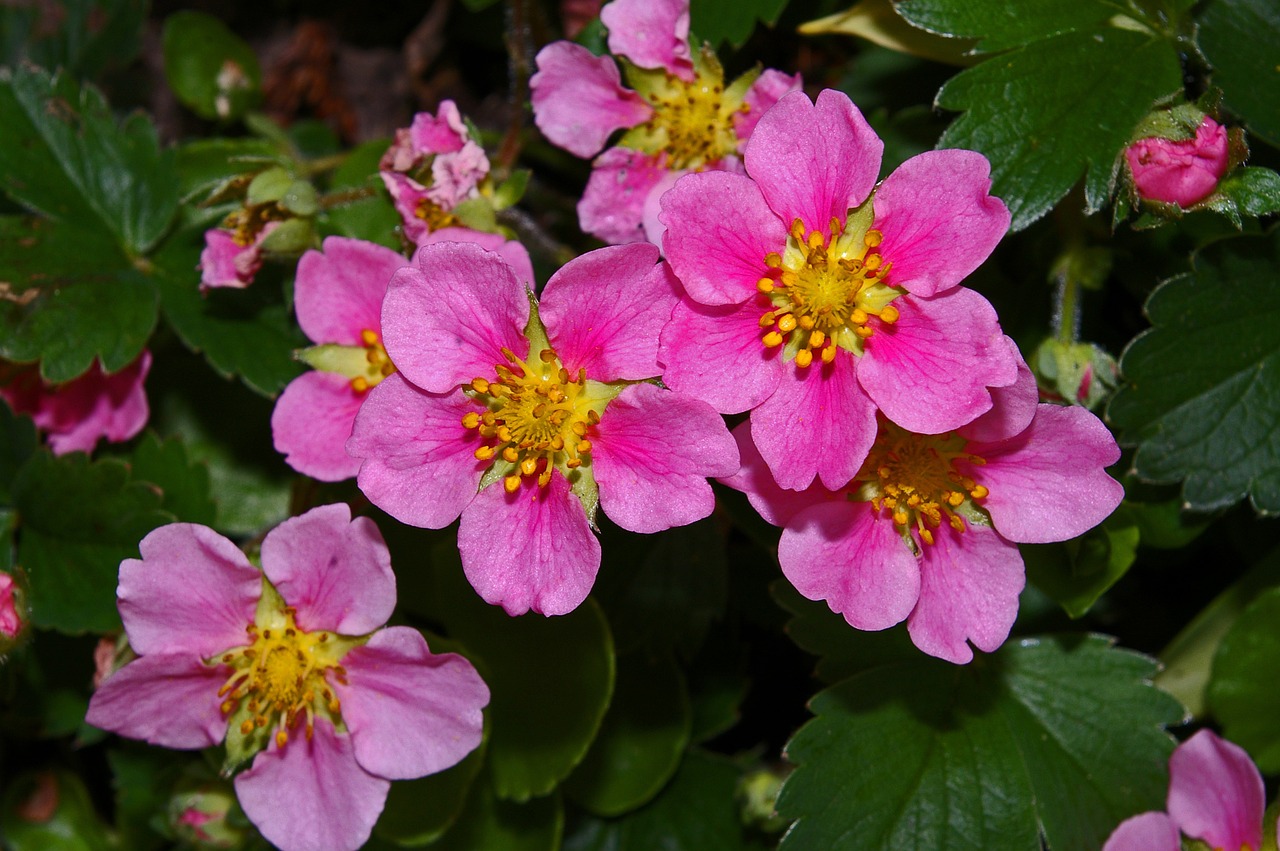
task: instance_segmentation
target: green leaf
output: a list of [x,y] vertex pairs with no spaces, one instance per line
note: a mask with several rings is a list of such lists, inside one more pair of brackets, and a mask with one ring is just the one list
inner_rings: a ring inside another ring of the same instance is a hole
[[6,403],[0,403],[0,505],[8,505],[12,504],[11,486],[22,467],[34,453],[38,445],[38,440],[34,424],[30,416],[17,416]]
[[690,736],[691,711],[688,693],[683,674],[670,656],[648,657],[635,653],[620,658],[613,697],[599,732],[586,756],[566,781],[563,787],[569,798],[597,815],[614,816],[633,810],[650,800],[675,773]]
[[985,154],[992,164],[993,194],[1005,201],[1012,214],[1012,229],[1020,230],[1047,213],[1084,174],[1087,212],[1095,212],[1108,203],[1115,181],[1118,158],[1134,127],[1159,99],[1181,89],[1181,71],[1174,44],[1145,33],[1102,26],[1089,30],[1068,32],[995,57],[952,78],[938,94],[937,106],[964,112],[942,135],[938,148],[969,148]]
[[1205,205],[1228,216],[1240,227],[1242,214],[1257,217],[1280,212],[1280,174],[1265,168],[1249,167],[1237,170],[1219,182],[1216,192],[1205,201]]
[[1125,574],[1136,558],[1141,533],[1134,521],[1113,515],[1102,524],[1079,537],[1062,543],[1019,546],[1024,558],[1028,579],[1062,606],[1070,617],[1079,618],[1086,614],[1097,600]]
[[784,784],[778,803],[779,814],[797,820],[779,849],[930,848],[1039,851],[1042,837],[1053,851],[1086,851],[1099,848],[1116,824],[1133,813],[1163,807],[1172,740],[1160,727],[1181,720],[1182,708],[1148,682],[1157,665],[1147,657],[1116,649],[1100,635],[1010,640],[1000,650],[961,667],[918,654],[915,660],[873,665],[817,695],[809,704],[816,716],[792,738],[785,753],[798,766]]
[[192,461],[182,440],[174,438],[162,442],[154,433],[148,432],[140,441],[131,460],[131,472],[134,480],[145,482],[156,487],[162,499],[161,508],[179,521],[211,525],[215,522],[216,507],[209,493],[209,472],[206,466]]
[[1035,41],[1070,32],[1092,28],[1107,21],[1117,14],[1117,5],[1103,0],[1043,0],[1030,4],[1019,4],[1015,8],[1006,0],[899,0],[893,5],[899,15],[913,25],[938,35],[964,39],[981,39],[977,46],[981,52],[994,52],[1027,45]]
[[690,5],[691,41],[703,40],[715,46],[727,41],[736,47],[745,43],[755,29],[758,22],[771,26],[776,22],[788,0],[692,0]]
[[1223,638],[1215,656],[1206,694],[1209,707],[1222,726],[1224,736],[1248,750],[1264,773],[1273,774],[1280,771],[1280,731],[1274,722],[1280,709],[1280,693],[1275,688],[1274,676],[1280,662],[1280,635],[1275,628],[1280,612],[1280,588],[1270,588],[1259,595],[1244,611]]
[[1280,67],[1276,60],[1276,46],[1280,44],[1280,7],[1270,0],[1214,0],[1206,4],[1197,22],[1198,44],[1212,68],[1212,83],[1221,89],[1226,106],[1244,119],[1248,128],[1274,145],[1280,146]]
[[0,3],[0,64],[16,67],[26,62],[48,68],[66,67],[78,78],[94,78],[109,67],[123,67],[135,59],[141,46],[142,32],[150,4],[144,0],[64,0],[58,4],[56,16],[49,14],[50,8],[28,3]]
[[9,851],[109,851],[115,847],[108,839],[106,827],[96,815],[92,801],[82,779],[70,771],[45,771],[25,773],[15,778],[6,789],[0,811],[0,832]]
[[177,148],[176,161],[181,187],[181,194],[184,199],[192,199],[202,195],[207,198],[217,198],[235,182],[244,184],[250,174],[275,166],[281,153],[278,147],[269,141],[253,138],[223,139],[197,139]]
[[[421,778],[393,783],[384,808],[375,827],[376,835],[402,846],[415,847],[433,843],[455,824],[469,798],[469,793],[484,761],[484,748],[477,748],[457,764],[446,770]],[[432,641],[432,649],[439,653],[440,648]]]
[[[400,218],[377,176],[379,160],[390,144],[390,139],[376,139],[365,143],[352,150],[343,163],[333,174],[331,184],[334,195],[350,194],[354,199],[329,207],[326,220],[337,234],[377,243],[396,250],[403,248],[396,229],[400,222]],[[365,197],[355,197],[363,192],[369,192]]]
[[563,830],[564,814],[559,795],[552,795],[520,804],[495,798],[491,784],[482,781],[472,784],[466,807],[451,829],[430,847],[435,851],[476,851],[480,849],[501,849],[505,851],[558,851]]
[[165,74],[170,86],[179,100],[203,118],[229,120],[240,117],[261,98],[261,70],[255,54],[247,44],[213,16],[195,11],[179,11],[165,19],[162,38]]
[[[861,0],[848,9],[801,25],[798,31],[806,35],[844,34],[862,38],[887,49],[944,63],[963,66],[975,64],[970,52],[974,45],[972,40],[940,36],[908,23],[895,8],[891,0]],[[859,68],[864,59],[860,53]]]
[[146,254],[167,230],[178,207],[177,176],[172,153],[160,151],[156,129],[147,117],[136,114],[118,123],[99,91],[89,86],[80,87],[68,75],[53,77],[36,68],[0,69],[0,126],[5,127],[5,143],[0,145],[0,188],[19,202],[50,217],[72,221],[113,234],[123,248],[132,255]]
[[1280,512],[1280,393],[1280,341],[1274,331],[1280,319],[1280,289],[1275,284],[1280,261],[1280,228],[1267,235],[1242,237],[1215,242],[1193,258],[1193,271],[1165,282],[1152,293],[1145,310],[1153,326],[1131,342],[1122,357],[1121,369],[1128,381],[1111,401],[1108,416],[1122,431],[1121,441],[1139,446],[1133,463],[1136,476],[1155,482],[1184,481],[1183,494],[1187,507],[1201,511],[1224,507],[1248,495],[1259,513]]

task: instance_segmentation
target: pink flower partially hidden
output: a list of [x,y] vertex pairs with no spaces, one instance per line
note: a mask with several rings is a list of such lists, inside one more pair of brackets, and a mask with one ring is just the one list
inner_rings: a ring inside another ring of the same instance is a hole
[[232,229],[214,228],[205,232],[205,246],[200,260],[201,280],[200,288],[203,293],[212,288],[246,288],[253,280],[263,263],[262,242],[280,225],[279,221],[258,222],[258,228],[248,230],[241,226]]
[[706,477],[728,475],[738,469],[738,452],[720,417],[706,404],[648,383],[657,375],[657,334],[676,300],[674,284],[655,247],[642,244],[601,249],[576,258],[550,278],[538,303],[501,256],[466,243],[440,243],[420,248],[413,265],[395,273],[381,314],[386,348],[399,370],[375,387],[358,414],[347,451],[363,460],[357,483],[371,501],[406,524],[440,529],[461,516],[458,541],[463,567],[471,584],[484,599],[512,613],[564,614],[576,608],[589,593],[600,563],[600,545],[591,530],[597,503],[614,522],[630,531],[651,532],[695,521],[710,514],[715,503]]
[[24,618],[19,609],[20,595],[13,576],[5,572],[0,572],[0,645],[17,637],[24,625]]
[[[1103,847],[1103,851],[1179,851],[1183,846],[1179,834],[1202,841],[1211,848],[1226,851],[1259,851],[1263,846],[1263,825],[1266,802],[1263,779],[1247,753],[1241,748],[1206,729],[1198,732],[1175,749],[1169,760],[1170,781],[1165,812],[1148,812],[1127,819],[1115,829]],[[1280,829],[1275,840],[1280,842]]]
[[260,572],[234,544],[203,525],[177,523],[154,529],[140,544],[142,558],[122,561],[117,600],[128,638],[139,657],[109,677],[92,696],[86,721],[103,729],[173,749],[201,749],[228,740],[228,771],[252,756],[252,766],[236,776],[234,786],[243,810],[266,838],[284,851],[344,851],[364,844],[383,807],[391,780],[420,777],[450,767],[479,745],[488,690],[470,662],[455,654],[432,654],[420,633],[408,627],[380,628],[395,609],[396,593],[388,552],[375,525],[341,505],[325,505],[284,522],[267,534],[262,544]]
[[1226,129],[1206,115],[1191,139],[1179,140],[1155,137],[1138,140],[1125,149],[1124,154],[1137,191],[1144,199],[1179,205],[1184,208],[1192,206],[1211,194],[1229,167],[1230,147]]
[[107,375],[96,360],[83,375],[63,384],[49,385],[42,382],[35,367],[8,372],[0,364],[0,396],[17,412],[31,415],[36,426],[43,432],[52,451],[58,455],[76,451],[91,452],[101,438],[111,442],[123,442],[137,435],[148,422],[149,408],[144,386],[152,361],[149,351],[144,350],[135,361],[117,372]]

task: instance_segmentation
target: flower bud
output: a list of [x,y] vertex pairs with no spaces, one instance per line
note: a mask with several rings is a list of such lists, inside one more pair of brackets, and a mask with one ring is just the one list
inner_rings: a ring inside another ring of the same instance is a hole
[[176,837],[185,843],[200,849],[232,849],[241,847],[246,839],[246,829],[235,822],[244,818],[238,812],[231,818],[227,817],[234,810],[238,811],[233,790],[217,782],[182,791],[174,795],[169,804],[169,824]]
[[1212,193],[1230,165],[1230,146],[1227,130],[1208,116],[1204,116],[1193,137],[1181,140],[1157,136],[1140,139],[1132,143],[1124,152],[1135,188],[1142,199],[1172,204],[1187,208],[1203,200]]
[[0,571],[0,655],[13,647],[20,641],[28,623],[28,614],[25,604],[23,590],[13,576]]

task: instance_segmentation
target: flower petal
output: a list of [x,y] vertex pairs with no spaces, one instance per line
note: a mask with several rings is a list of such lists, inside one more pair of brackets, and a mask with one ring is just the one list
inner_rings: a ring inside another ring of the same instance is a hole
[[483,724],[482,708],[489,702],[489,690],[470,662],[458,654],[432,654],[421,634],[409,627],[391,627],[375,633],[368,643],[349,652],[342,659],[348,683],[334,686],[341,702],[342,716],[349,728],[357,761],[370,773],[393,780],[414,778],[438,772],[455,764],[480,744]]
[[802,78],[800,74],[790,75],[774,69],[765,69],[752,84],[743,98],[747,111],[734,113],[733,120],[735,132],[740,140],[739,151],[744,150],[748,140],[763,114],[785,95],[802,87]]
[[663,69],[691,82],[694,78],[689,42],[690,17],[688,0],[614,0],[602,8],[600,14],[601,21],[608,30],[608,49],[615,55],[624,57],[638,67],[650,69]]
[[644,242],[603,248],[578,256],[552,275],[542,294],[539,311],[552,346],[571,376],[585,368],[587,377],[597,381],[642,380],[659,376],[662,370],[658,363],[658,338],[678,299],[679,286],[666,263],[660,262],[657,248]]
[[100,438],[114,443],[128,440],[142,430],[149,417],[149,407],[144,384],[152,363],[152,355],[144,349],[140,356],[120,371],[107,375],[95,359],[88,372],[69,382],[50,389],[33,374],[31,393],[5,393],[12,385],[0,389],[0,397],[8,398],[16,411],[31,413],[37,426],[46,433],[49,447],[57,456],[75,451],[92,452]]
[[332,236],[324,240],[323,253],[312,250],[305,253],[298,263],[295,287],[295,308],[299,324],[312,342],[362,346],[361,332],[367,329],[379,334],[381,327],[381,305],[390,279],[397,270],[410,263],[403,255],[383,246],[361,240]]
[[739,471],[731,477],[717,477],[721,483],[745,493],[752,507],[768,522],[777,526],[784,526],[799,512],[811,506],[834,501],[846,501],[844,493],[830,491],[816,484],[802,491],[783,489],[777,483],[760,453],[751,440],[749,422],[742,422],[731,431],[739,449],[741,464]]
[[234,544],[208,527],[189,523],[172,523],[153,530],[139,544],[142,560],[126,559],[121,563],[117,593],[119,610],[132,648],[141,655],[156,653],[187,653],[204,659],[249,643],[245,627],[252,623],[262,588],[262,576]]
[[1177,827],[1167,814],[1160,812],[1146,812],[1125,820],[1114,830],[1104,845],[1102,851],[1181,851],[1182,845]]
[[234,782],[237,798],[247,817],[269,841],[283,851],[355,851],[367,841],[384,805],[391,781],[369,773],[357,762],[350,736],[336,733],[330,721],[318,716],[311,738],[304,736],[300,727],[291,731],[290,740],[282,750],[273,742],[268,750],[258,753],[251,767],[237,776]]
[[295,471],[322,481],[336,482],[355,476],[359,469],[360,461],[348,455],[344,446],[351,433],[355,418],[366,396],[353,390],[349,379],[334,373],[310,371],[293,380],[278,398],[271,417],[271,426],[274,447]]
[[449,395],[427,394],[393,373],[371,390],[357,417],[346,451],[363,462],[356,483],[373,503],[403,523],[426,528],[442,528],[454,521],[475,495],[484,466],[472,454],[481,442],[477,433],[460,425],[464,414],[480,409],[459,390]]
[[427,187],[401,173],[383,171],[379,174],[392,200],[394,208],[400,216],[404,236],[410,243],[419,244],[430,232],[427,222],[418,215],[419,205],[425,200],[430,200]]
[[445,227],[431,232],[418,241],[418,245],[422,246],[442,242],[467,242],[475,244],[486,250],[496,253],[509,265],[520,283],[530,289],[534,288],[535,279],[530,257],[526,248],[519,241],[511,240],[500,234],[490,233],[463,227]]
[[972,441],[991,442],[1014,436],[1023,431],[1033,420],[1039,401],[1039,394],[1035,377],[1023,359],[1014,341],[1006,336],[1004,339],[1016,361],[1017,367],[1017,377],[1014,383],[1003,387],[991,388],[992,408],[968,424],[957,430],[962,437]]
[[912,610],[919,596],[921,579],[917,560],[903,541],[892,522],[878,519],[868,503],[843,501],[813,505],[791,518],[780,539],[778,555],[782,571],[801,594],[812,600],[825,600],[833,611],[842,615],[850,625],[862,630],[882,630],[901,622]]
[[916,647],[929,654],[960,665],[971,661],[973,654],[966,638],[983,651],[992,652],[1007,638],[1018,611],[1018,598],[1025,584],[1023,563],[1017,548],[990,530],[971,526],[964,533],[956,533],[945,525],[933,531],[935,543],[922,545],[920,599],[908,620],[908,630]]
[[666,153],[654,155],[624,147],[614,147],[605,151],[596,158],[581,199],[577,205],[579,224],[583,231],[612,245],[645,241],[644,215],[655,189],[673,175],[666,167]]
[[739,467],[738,450],[721,417],[707,403],[647,384],[633,385],[608,404],[593,435],[592,468],[600,490],[600,504],[607,516],[621,527],[634,532],[649,533],[694,522],[710,515],[716,502],[706,477],[732,475]]
[[767,308],[758,306],[753,299],[742,305],[708,306],[682,298],[673,309],[670,321],[661,333],[658,357],[663,366],[663,382],[672,389],[705,401],[721,413],[739,413],[756,407],[774,393],[781,378],[784,365],[776,350],[767,350],[760,341],[759,318]]
[[364,516],[352,519],[349,506],[342,502],[318,507],[280,523],[266,535],[261,548],[263,571],[287,603],[297,610],[297,625],[307,631],[324,630],[352,636],[370,633],[387,622],[396,604],[396,587],[388,550],[374,521]]
[[614,130],[632,127],[649,119],[654,111],[637,93],[623,87],[617,66],[610,56],[595,56],[584,47],[567,41],[554,41],[540,50],[534,60],[538,69],[529,80],[535,122],[541,132],[554,144],[580,157],[591,157],[601,150]]
[[1167,803],[1169,814],[1184,834],[1204,840],[1210,847],[1235,849],[1247,847],[1257,849],[1262,847],[1262,828],[1265,799],[1264,783],[1248,753],[1233,743],[1222,739],[1209,730],[1201,730],[1177,748],[1170,758],[1170,784]]
[[184,653],[154,653],[137,658],[108,677],[92,695],[85,721],[95,727],[152,744],[175,749],[198,749],[217,745],[226,735],[227,721],[220,711],[219,689],[228,678],[231,669],[224,666],[206,666],[197,656]]
[[591,589],[600,564],[600,545],[589,526],[583,507],[561,474],[554,474],[546,488],[528,480],[513,494],[507,494],[500,483],[482,490],[463,512],[457,540],[465,574],[477,593],[490,604],[501,605],[509,615],[520,615],[531,609],[545,615],[567,614],[581,604]]

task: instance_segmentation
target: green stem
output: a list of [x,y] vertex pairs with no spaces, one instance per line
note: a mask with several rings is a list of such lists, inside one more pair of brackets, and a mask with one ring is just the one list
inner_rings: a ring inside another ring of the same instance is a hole
[[377,190],[371,186],[340,190],[324,194],[318,200],[319,206],[324,209],[330,209],[363,200],[372,197],[377,194]]
[[1080,320],[1080,295],[1081,287],[1075,276],[1069,273],[1069,266],[1059,273],[1055,295],[1054,327],[1056,340],[1065,345],[1073,344],[1078,341]]
[[325,172],[334,170],[341,166],[347,159],[349,152],[340,153],[318,158],[313,160],[306,161],[302,166],[304,172],[308,177]]

